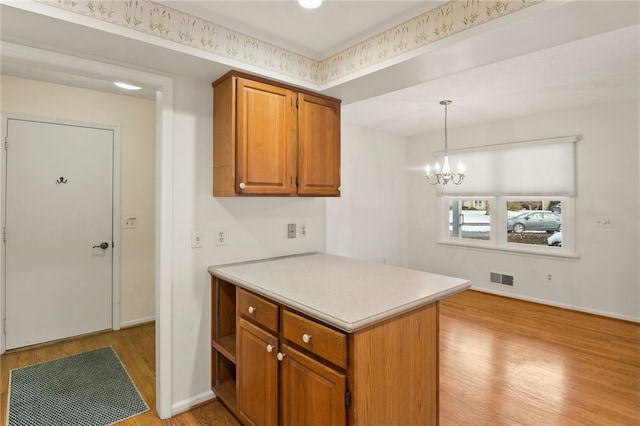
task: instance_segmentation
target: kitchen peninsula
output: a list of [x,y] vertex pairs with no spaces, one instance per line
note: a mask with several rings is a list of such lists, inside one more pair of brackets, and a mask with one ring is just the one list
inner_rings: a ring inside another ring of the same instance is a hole
[[436,425],[438,421],[438,313],[440,300],[471,287],[467,280],[320,253],[314,253],[226,265],[208,267],[212,280],[212,388],[221,401],[246,425]]

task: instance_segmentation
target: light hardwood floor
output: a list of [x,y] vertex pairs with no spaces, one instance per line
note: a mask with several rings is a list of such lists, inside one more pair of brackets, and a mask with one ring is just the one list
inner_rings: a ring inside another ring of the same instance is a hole
[[[622,321],[471,291],[466,291],[443,301],[440,314],[440,426],[510,425],[557,426],[573,425],[640,426],[640,324]],[[155,407],[155,389],[154,325],[149,324],[119,331],[102,333],[20,351],[14,351],[0,357],[1,368],[0,406],[5,423],[8,374],[10,369],[48,360],[108,345],[113,346],[149,405]],[[237,421],[217,402],[211,402],[162,422],[153,410],[120,423],[124,425],[238,425]]]

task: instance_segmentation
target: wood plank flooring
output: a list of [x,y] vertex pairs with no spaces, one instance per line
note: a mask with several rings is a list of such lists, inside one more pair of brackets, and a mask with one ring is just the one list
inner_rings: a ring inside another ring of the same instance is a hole
[[466,291],[443,301],[440,316],[440,425],[493,425],[567,426],[571,425],[640,426],[640,324],[622,321],[473,291]]
[[213,401],[166,420],[160,420],[155,410],[155,323],[149,323],[144,325],[75,338],[22,350],[11,351],[0,357],[0,413],[0,422],[6,425],[7,398],[9,371],[12,369],[50,360],[110,345],[117,353],[150,408],[147,412],[119,423],[123,426],[153,426],[157,425],[170,426],[196,425],[217,426],[235,426],[239,424],[231,414],[217,401]]
[[[640,324],[591,315],[472,291],[465,291],[442,302],[440,316],[440,426],[510,425],[541,426],[589,425],[618,426],[640,426]],[[239,425],[219,402],[210,402],[167,420],[160,420],[155,412],[155,381],[154,324],[147,325],[77,338],[25,350],[13,351],[0,357],[0,410],[3,414],[0,420],[4,425],[6,413],[8,374],[10,369],[65,356],[108,345],[113,346],[152,410],[125,421],[121,425],[222,426]]]

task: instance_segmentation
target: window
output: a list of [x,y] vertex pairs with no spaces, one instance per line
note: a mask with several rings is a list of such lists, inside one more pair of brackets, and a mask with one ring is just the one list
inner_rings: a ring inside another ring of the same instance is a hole
[[[465,163],[467,177],[462,185],[449,185],[436,187],[441,201],[441,223],[440,242],[482,248],[556,256],[574,257],[575,199],[575,144],[580,137],[570,137],[542,141],[501,145],[479,150],[458,150],[461,152],[449,152],[450,161]],[[554,167],[540,167],[551,162]]]
[[491,223],[490,208],[492,201],[487,199],[481,200],[476,199],[452,198],[447,204],[449,223],[449,237],[453,238],[475,240],[490,240]]
[[489,197],[481,199],[469,197],[454,197],[444,196],[442,200],[442,217],[446,218],[439,242],[480,248],[495,249],[558,256],[573,256],[573,215],[572,211],[573,199],[568,197],[552,197],[544,196],[534,197],[511,196]]

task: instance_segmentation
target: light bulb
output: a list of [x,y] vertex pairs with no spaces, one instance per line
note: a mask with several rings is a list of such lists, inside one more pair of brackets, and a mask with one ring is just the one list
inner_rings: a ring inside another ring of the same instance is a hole
[[434,166],[436,174],[437,173],[441,172],[440,171],[440,166],[439,162],[436,162],[435,166]]
[[448,156],[445,156],[444,158],[444,162],[443,167],[442,169],[444,173],[450,173],[450,169],[451,170],[448,158]]
[[426,166],[426,175],[429,176],[431,175],[431,167],[428,163]]
[[304,8],[310,9],[314,9],[320,6],[322,2],[322,0],[298,0],[299,5],[303,7]]
[[459,174],[463,174],[465,169],[463,164],[461,163],[463,162],[459,162],[457,166],[457,171]]

